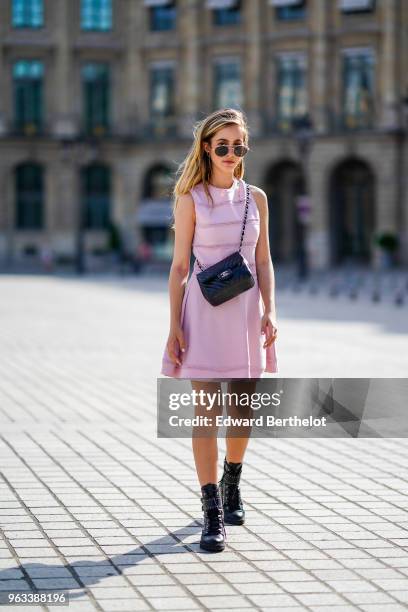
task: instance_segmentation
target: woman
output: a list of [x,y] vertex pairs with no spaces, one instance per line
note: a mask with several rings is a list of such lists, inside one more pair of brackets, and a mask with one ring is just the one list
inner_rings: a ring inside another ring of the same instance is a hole
[[[174,252],[169,281],[171,319],[169,336],[163,358],[161,373],[170,377],[191,379],[192,388],[198,392],[218,393],[222,379],[228,381],[228,392],[237,394],[254,392],[257,379],[265,372],[277,372],[277,362],[274,343],[277,335],[274,295],[274,273],[270,255],[268,233],[268,205],[265,192],[251,185],[241,252],[255,279],[254,287],[215,307],[204,298],[195,274],[214,264],[238,249],[246,204],[246,185],[242,179],[244,172],[244,156],[248,150],[248,129],[244,113],[234,109],[220,109],[198,122],[194,130],[194,141],[190,151],[178,170],[179,177],[174,188],[174,223],[175,237]],[[245,516],[239,486],[243,460],[251,429],[242,427],[238,430],[227,429],[224,471],[221,481],[217,485],[217,469],[218,455],[216,426],[204,428],[193,427],[193,452],[200,486],[204,523],[200,546],[206,550],[216,551],[225,549],[225,524],[244,524]],[[195,415],[209,415],[205,400],[196,408]],[[228,414],[239,416],[238,401],[228,407]],[[192,275],[189,279],[191,249],[196,258]],[[212,416],[222,413],[222,401],[212,408]]]

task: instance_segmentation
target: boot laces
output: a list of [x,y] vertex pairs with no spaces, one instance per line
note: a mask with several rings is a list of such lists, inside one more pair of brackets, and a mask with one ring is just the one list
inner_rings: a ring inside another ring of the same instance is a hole
[[205,527],[209,534],[215,534],[219,533],[224,532],[223,519],[223,514],[222,510],[212,509],[208,510],[205,516]]
[[241,496],[240,487],[236,485],[230,485],[226,484],[225,489],[225,503],[229,506],[234,508],[238,508],[242,509],[243,504]]
[[240,479],[240,475],[233,475],[228,473],[224,473],[221,483],[223,489],[224,499],[224,504],[233,509],[243,509],[243,504],[239,485]]

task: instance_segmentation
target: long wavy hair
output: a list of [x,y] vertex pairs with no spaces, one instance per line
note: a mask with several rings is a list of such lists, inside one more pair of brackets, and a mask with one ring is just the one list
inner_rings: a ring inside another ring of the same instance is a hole
[[[249,131],[246,116],[242,111],[231,108],[223,108],[215,111],[195,124],[193,130],[194,140],[190,150],[186,157],[179,166],[176,172],[176,182],[172,194],[174,200],[173,211],[173,220],[176,210],[178,197],[189,192],[196,184],[202,182],[205,191],[210,201],[214,204],[208,185],[211,175],[211,160],[209,155],[205,152],[203,142],[209,143],[218,130],[226,126],[233,124],[239,125],[243,130],[243,136],[244,144],[248,145]],[[241,158],[239,163],[234,170],[234,176],[239,179],[243,177],[244,173],[244,158]],[[174,221],[170,229],[174,229]]]

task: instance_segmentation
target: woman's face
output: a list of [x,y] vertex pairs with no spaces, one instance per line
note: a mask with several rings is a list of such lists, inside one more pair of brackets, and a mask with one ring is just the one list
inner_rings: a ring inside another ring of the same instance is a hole
[[[204,150],[210,154],[212,171],[213,173],[216,168],[219,173],[229,176],[233,176],[235,168],[236,168],[242,159],[242,158],[235,155],[233,147],[235,145],[245,143],[244,136],[244,132],[243,128],[235,124],[231,124],[220,129],[214,134],[209,145],[208,143],[204,143]],[[220,157],[215,152],[215,148],[221,144],[230,146],[227,155]]]

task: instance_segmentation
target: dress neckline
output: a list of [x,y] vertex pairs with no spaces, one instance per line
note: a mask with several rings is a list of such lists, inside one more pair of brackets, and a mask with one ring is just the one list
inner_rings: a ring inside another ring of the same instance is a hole
[[238,184],[238,180],[235,176],[233,179],[233,183],[230,188],[225,188],[217,187],[208,182],[208,185],[209,189],[220,195],[229,194],[234,192]]

